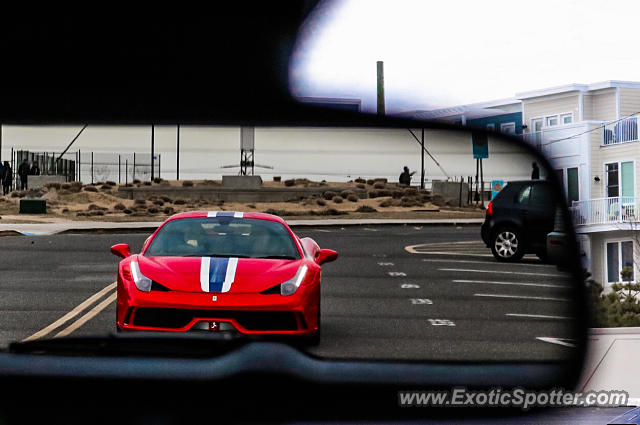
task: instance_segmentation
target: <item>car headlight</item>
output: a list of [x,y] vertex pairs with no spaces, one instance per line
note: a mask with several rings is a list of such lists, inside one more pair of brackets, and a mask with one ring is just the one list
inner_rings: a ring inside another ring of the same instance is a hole
[[142,274],[140,270],[139,265],[137,261],[131,261],[130,265],[132,277],[135,284],[138,289],[145,292],[150,292],[152,284],[152,280]]
[[304,278],[306,274],[307,270],[307,266],[303,264],[298,270],[296,274],[290,279],[284,282],[280,286],[282,296],[288,296],[294,294],[297,290]]

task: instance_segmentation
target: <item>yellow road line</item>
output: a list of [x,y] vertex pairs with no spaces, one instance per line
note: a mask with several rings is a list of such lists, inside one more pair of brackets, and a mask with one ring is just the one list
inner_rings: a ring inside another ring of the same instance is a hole
[[88,312],[66,328],[55,335],[55,338],[67,336],[68,335],[82,326],[88,321],[94,317],[113,302],[117,299],[117,293],[115,292],[106,299],[94,307]]
[[25,339],[22,341],[31,341],[47,335],[73,318],[116,287],[116,283],[115,281],[98,292],[94,294],[59,319]]

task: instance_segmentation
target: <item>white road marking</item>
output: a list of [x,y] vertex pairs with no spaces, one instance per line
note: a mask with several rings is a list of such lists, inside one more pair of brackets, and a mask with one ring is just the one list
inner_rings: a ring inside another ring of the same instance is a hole
[[434,303],[429,299],[419,299],[413,298],[415,299],[411,299],[412,304],[415,305],[431,305]]
[[331,233],[331,231],[330,230],[322,229],[314,229],[314,231],[320,232]]
[[392,262],[378,262],[378,265],[381,266],[394,266],[394,263]]
[[454,322],[448,319],[428,319],[432,326],[456,326]]
[[504,316],[513,317],[527,318],[544,319],[565,320],[572,320],[574,319],[570,317],[560,316],[543,315],[531,314],[524,314],[512,313],[508,313]]
[[406,273],[402,272],[388,272],[389,275],[393,277],[403,277],[407,276]]
[[541,341],[568,347],[574,348],[577,346],[573,343],[569,342],[566,341],[573,341],[573,339],[562,338],[550,337],[536,337],[536,339]]
[[55,338],[67,336],[71,333],[76,330],[98,314],[113,302],[117,299],[117,292],[115,292],[106,299],[94,307],[92,309],[69,326],[61,331],[55,335]]
[[481,280],[452,280],[452,282],[457,283],[473,283],[490,284],[503,285],[526,286],[538,287],[555,288],[571,288],[566,285],[559,285],[538,283],[518,282],[489,281]]
[[[447,259],[434,259],[428,258],[430,259],[423,259],[420,261],[427,262],[437,262],[460,263],[470,263],[477,264],[496,265],[496,262],[479,261],[469,260]],[[512,266],[526,266],[539,267],[554,268],[555,266],[548,264],[526,263],[500,263],[502,264]]]
[[473,257],[484,257],[489,258],[489,257],[493,258],[493,254],[477,254],[465,252],[454,252],[438,251],[435,251],[431,252],[410,252],[413,254],[418,254],[441,255],[458,256]]
[[446,268],[440,268],[437,270],[442,271],[467,272],[480,273],[493,273],[502,274],[525,275],[533,276],[556,277],[567,277],[567,275],[563,274],[540,273],[534,272],[526,272],[504,271],[490,270],[468,269]]
[[31,341],[47,335],[54,330],[72,319],[84,310],[116,287],[116,283],[115,281],[98,292],[94,294],[78,305],[73,309],[57,320],[49,325],[25,339],[22,341]]
[[530,296],[513,295],[501,294],[493,294],[477,293],[473,296],[480,297],[500,298],[511,299],[524,299],[528,300],[549,301],[555,301],[570,302],[570,299],[550,297]]
[[404,289],[416,289],[420,288],[420,286],[416,284],[412,284],[404,283],[406,284],[402,284],[400,287]]

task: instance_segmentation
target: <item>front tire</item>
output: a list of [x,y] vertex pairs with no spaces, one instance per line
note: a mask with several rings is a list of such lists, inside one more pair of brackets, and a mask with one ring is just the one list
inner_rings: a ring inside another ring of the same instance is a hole
[[524,255],[524,243],[520,231],[509,227],[504,227],[495,232],[491,240],[491,248],[493,256],[499,261],[504,262],[515,262],[520,260]]

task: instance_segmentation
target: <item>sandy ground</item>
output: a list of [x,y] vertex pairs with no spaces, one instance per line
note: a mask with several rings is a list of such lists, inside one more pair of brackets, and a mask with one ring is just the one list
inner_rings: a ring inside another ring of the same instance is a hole
[[[439,207],[423,199],[430,198],[425,193],[404,197],[413,201],[411,206],[401,206],[401,199],[394,199],[390,196],[362,199],[354,202],[341,197],[341,201],[309,198],[294,202],[247,203],[227,203],[216,200],[200,200],[174,199],[164,196],[152,196],[147,200],[128,200],[117,197],[117,185],[105,185],[99,184],[92,187],[83,186],[70,189],[68,185],[60,188],[50,187],[40,194],[47,202],[48,215],[18,214],[20,196],[25,194],[17,192],[0,198],[0,218],[2,223],[37,223],[76,220],[107,221],[162,221],[167,217],[179,212],[195,210],[217,210],[255,212],[268,212],[289,218],[311,219],[342,218],[479,218],[484,217],[484,211],[478,207],[457,208],[445,206]],[[338,183],[330,182],[326,184],[328,189],[337,186],[351,186],[356,187],[357,183]],[[300,181],[295,187],[316,186],[316,182]],[[264,186],[270,187],[285,186],[284,182],[265,182]],[[222,185],[220,181],[194,182],[195,185],[202,184]],[[370,212],[359,212],[355,210],[364,206],[377,210]],[[390,190],[403,190],[393,183],[384,187]],[[180,187],[182,182],[171,181],[162,183]],[[373,185],[365,184],[364,188],[368,190],[374,189]]]

